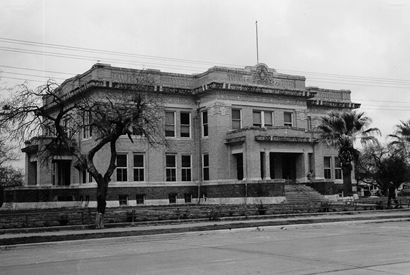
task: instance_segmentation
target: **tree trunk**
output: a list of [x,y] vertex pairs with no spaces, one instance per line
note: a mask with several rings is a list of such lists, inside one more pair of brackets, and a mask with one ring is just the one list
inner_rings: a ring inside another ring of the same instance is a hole
[[351,176],[352,168],[351,164],[347,164],[349,165],[344,165],[342,166],[343,178],[343,187],[344,195],[347,196],[351,196],[353,192],[352,191],[352,183]]
[[106,208],[106,200],[108,185],[108,181],[101,177],[97,182],[97,203],[96,224],[96,229],[100,229],[104,228],[104,216]]

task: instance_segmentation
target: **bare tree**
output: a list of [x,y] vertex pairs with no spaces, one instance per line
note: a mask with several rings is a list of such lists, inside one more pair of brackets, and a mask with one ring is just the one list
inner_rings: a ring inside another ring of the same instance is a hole
[[[154,145],[165,145],[161,123],[163,114],[161,97],[153,92],[151,81],[142,75],[137,84],[119,84],[109,92],[94,92],[85,91],[81,94],[67,95],[56,83],[49,81],[44,85],[32,90],[25,85],[19,86],[13,97],[3,101],[3,110],[0,114],[0,128],[7,130],[11,138],[25,141],[33,137],[42,138],[42,142],[38,147],[38,157],[45,162],[49,161],[51,157],[58,155],[72,155],[75,159],[75,168],[88,171],[97,183],[97,208],[96,227],[101,229],[104,225],[103,220],[105,211],[108,185],[115,170],[117,153],[116,143],[120,136],[126,135],[132,143],[136,135],[141,136],[148,143]],[[107,168],[98,170],[94,162],[95,154],[105,146],[109,147],[110,154],[108,159]],[[86,131],[92,134],[92,146],[87,152],[83,152],[79,145],[79,136]]]

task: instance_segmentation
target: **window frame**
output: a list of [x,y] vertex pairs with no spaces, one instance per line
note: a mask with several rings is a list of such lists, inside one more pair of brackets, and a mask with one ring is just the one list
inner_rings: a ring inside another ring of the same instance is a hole
[[[176,154],[168,153],[165,156],[165,181],[168,182],[176,182],[177,180],[177,172],[176,174],[177,168],[177,156]],[[167,159],[167,157],[171,157],[171,155],[174,159],[174,162],[175,166],[168,166]],[[167,174],[170,173],[170,175]]]
[[[334,159],[334,175],[336,180],[342,180],[343,178],[342,168],[341,163],[339,159],[339,157],[335,156]],[[341,165],[338,165],[339,164]]]
[[[126,153],[117,153],[116,160],[116,167],[115,171],[116,177],[116,182],[127,182],[128,180],[128,154]],[[125,156],[125,162],[126,166],[118,166],[118,157],[120,156]],[[119,175],[122,175],[120,176],[121,180],[119,180]],[[121,174],[119,174],[119,171],[122,171]],[[124,172],[125,174],[125,181],[124,178]]]
[[[145,180],[145,154],[141,153],[133,153],[133,181],[140,182],[144,182]],[[135,157],[138,156],[142,156],[142,166],[135,166]],[[138,171],[138,175],[140,178],[142,174],[142,181],[141,178],[137,179],[136,178],[136,171]]]
[[[270,127],[274,126],[274,111],[266,110],[254,109],[253,111],[252,109],[253,126],[262,128]],[[254,114],[256,113],[260,113],[260,125],[259,127],[259,123],[256,123],[255,125],[255,120]],[[266,122],[266,115],[269,114],[270,114],[271,120],[271,124],[267,125]]]
[[[332,157],[330,156],[324,156],[323,159],[324,178],[327,179],[332,179]],[[326,161],[327,160],[329,160],[329,165],[327,168]]]
[[83,124],[82,131],[82,139],[88,139],[92,138],[92,126],[90,125],[91,123],[92,117],[91,112],[87,111],[83,113],[82,120]]
[[[207,153],[202,155],[202,178],[204,181],[209,180],[210,180],[209,161],[209,153]],[[205,157],[207,157],[207,165],[205,165]]]
[[[233,107],[231,110],[231,126],[232,130],[237,130],[242,128],[242,109]],[[234,111],[238,111],[239,113],[239,119],[237,118],[234,119]],[[234,127],[234,121],[236,124],[239,120],[239,128]]]
[[[168,138],[175,138],[176,136],[176,111],[172,111],[168,110],[166,111],[165,112],[165,130],[165,137]],[[173,124],[167,124],[167,113],[172,113],[173,115]],[[167,135],[167,126],[173,126],[173,135]]]
[[[293,127],[294,123],[294,117],[293,119],[294,113],[290,111],[284,111],[283,116],[284,114],[283,125],[287,127]],[[285,121],[286,114],[289,114],[290,116],[290,123]]]
[[[191,112],[189,111],[180,111],[180,125],[179,134],[181,138],[191,138],[191,120]],[[182,115],[184,114],[188,114],[188,124],[182,124]],[[182,136],[182,131],[183,127],[188,127],[188,136]]]
[[[188,181],[192,181],[192,156],[187,154],[183,154],[182,156],[181,154],[181,181],[187,182]],[[183,158],[185,157],[189,157],[189,166],[184,166],[184,163]],[[186,174],[184,176],[184,172],[188,174]],[[189,174],[189,178],[187,177]]]
[[[208,124],[209,126],[209,121],[208,110],[205,110],[201,112],[201,134],[203,138],[208,137],[209,135],[209,129]],[[206,124],[204,121],[204,117],[206,117]],[[206,116],[203,115],[206,114]]]

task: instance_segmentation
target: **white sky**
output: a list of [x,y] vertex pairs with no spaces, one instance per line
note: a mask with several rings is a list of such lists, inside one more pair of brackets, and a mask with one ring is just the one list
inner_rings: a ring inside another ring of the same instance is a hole
[[[0,87],[5,88],[20,83],[25,79],[36,80],[32,85],[38,85],[50,76],[59,81],[85,71],[98,61],[118,66],[137,68],[158,68],[164,71],[191,73],[202,72],[214,65],[237,67],[256,64],[255,35],[255,21],[258,20],[260,61],[280,72],[307,76],[307,86],[338,89],[351,89],[353,102],[363,103],[361,110],[374,120],[372,126],[380,128],[384,136],[390,134],[399,120],[410,120],[410,1],[400,0],[336,1],[326,0],[282,1],[200,0],[172,1],[168,0],[130,1],[125,0],[107,1],[81,1],[45,0],[41,1],[1,0],[0,5]],[[71,50],[59,47],[47,47],[41,44],[21,43],[23,41],[94,49],[88,52],[83,49]],[[126,53],[121,55],[97,52],[96,49]]]

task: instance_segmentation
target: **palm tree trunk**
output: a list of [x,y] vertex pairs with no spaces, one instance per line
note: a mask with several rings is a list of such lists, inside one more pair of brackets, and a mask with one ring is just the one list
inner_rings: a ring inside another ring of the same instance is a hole
[[343,178],[343,191],[345,196],[351,196],[353,192],[352,191],[352,181],[351,176],[352,168],[351,164],[347,164],[349,165],[344,165],[342,166]]

